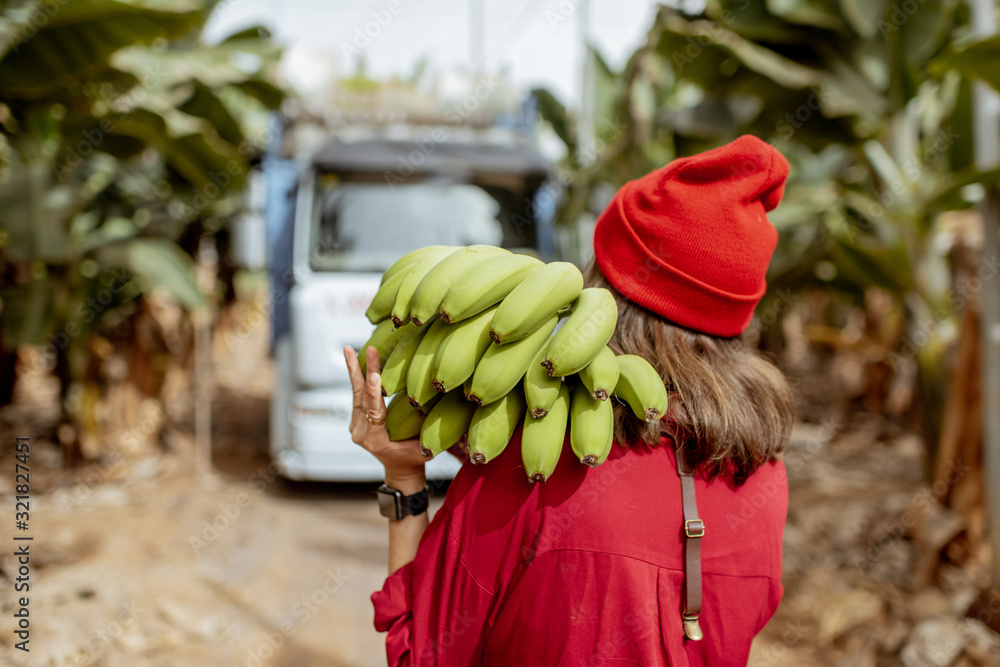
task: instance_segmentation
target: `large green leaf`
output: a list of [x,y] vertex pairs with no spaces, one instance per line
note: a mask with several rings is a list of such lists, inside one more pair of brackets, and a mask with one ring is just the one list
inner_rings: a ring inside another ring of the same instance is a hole
[[887,19],[893,27],[898,27],[900,34],[904,60],[915,70],[922,72],[928,62],[946,43],[950,39],[954,12],[959,0],[924,0],[915,4],[915,11],[909,11],[907,3],[892,4]]
[[247,79],[247,80],[235,82],[232,85],[240,90],[245,94],[256,99],[269,109],[275,110],[279,108],[285,96],[284,92],[279,88],[268,82],[260,79]]
[[766,0],[767,9],[773,14],[795,24],[800,24],[829,29],[843,29],[844,25],[833,2],[829,0]]
[[919,87],[925,79],[931,59],[938,54],[951,36],[954,11],[958,0],[926,0],[917,4],[915,11],[908,11],[904,3],[892,3],[883,26],[894,47],[894,72],[897,82],[894,92],[896,105],[900,107],[917,95]]
[[[780,55],[774,51],[757,43],[744,39],[734,32],[709,21],[700,20],[688,21],[676,15],[668,15],[663,25],[664,29],[677,35],[686,47],[694,45],[695,50],[703,44],[714,45],[736,57],[742,65],[770,79],[779,85],[790,88],[803,88],[821,83],[822,78],[818,72]],[[699,53],[692,60],[700,59],[703,55]]]
[[929,193],[925,204],[929,210],[945,210],[966,208],[969,203],[962,198],[961,193],[965,187],[976,184],[993,185],[1000,184],[1000,168],[982,171],[973,164],[964,169],[949,175],[936,190]]
[[[91,148],[122,159],[126,159],[137,155],[147,146],[146,142],[136,138],[116,132],[118,119],[113,115],[100,118],[92,116],[74,114],[66,118],[62,124],[64,148],[57,162],[71,170],[74,163],[81,159],[80,150],[89,153]],[[64,171],[56,168],[57,176]]]
[[1000,91],[1000,34],[985,39],[954,43],[951,48],[933,61],[931,66],[933,71],[940,73],[949,69],[954,69],[970,79],[979,79],[985,81],[996,89]]
[[822,107],[825,114],[836,117],[850,115],[865,117],[872,122],[877,122],[879,118],[889,110],[887,101],[880,90],[872,83],[869,77],[842,54],[839,49],[823,44],[817,50],[822,54],[825,64],[820,90],[823,101]]
[[140,139],[154,147],[162,154],[165,161],[196,189],[203,192],[212,199],[219,197],[216,188],[239,188],[245,182],[246,172],[245,161],[232,146],[211,137],[214,133],[206,124],[204,133],[193,132],[179,136],[170,131],[164,118],[144,108],[138,108],[116,122],[116,132]]
[[532,89],[532,95],[537,99],[540,117],[549,123],[558,137],[563,141],[569,153],[574,155],[577,145],[575,133],[571,126],[570,120],[566,109],[549,90],[542,88]]
[[20,32],[22,39],[0,61],[0,98],[35,98],[59,89],[104,68],[110,56],[121,48],[138,43],[149,43],[159,38],[175,38],[188,33],[201,24],[205,16],[202,10],[185,2],[172,3],[173,10],[155,9],[113,0],[76,0],[62,5],[35,34]]
[[[948,119],[942,125],[950,126],[950,128],[973,128],[973,98],[971,81],[964,77],[960,81],[954,104]],[[952,172],[958,172],[973,164],[975,147],[975,138],[972,131],[960,131],[957,137],[955,137],[949,151],[949,165]]]
[[260,25],[255,25],[236,32],[223,39],[221,43],[229,43],[247,40],[268,40],[271,36],[271,32],[266,26]]
[[168,90],[196,79],[212,89],[228,84],[237,84],[250,80],[264,80],[269,70],[280,54],[280,50],[271,42],[261,39],[242,39],[213,46],[205,45],[163,50],[156,50],[140,47],[125,48],[115,53],[111,60],[111,64],[138,77],[148,89],[163,88]]
[[834,242],[831,252],[837,268],[859,286],[863,288],[874,286],[881,287],[897,293],[904,293],[913,289],[913,277],[909,255],[904,245],[899,242],[887,242],[870,235],[844,235],[844,229],[831,229],[831,236]]
[[191,94],[186,101],[177,107],[185,113],[205,119],[225,141],[238,146],[245,138],[238,122],[212,90],[196,79],[191,85]]
[[859,34],[867,38],[873,37],[879,33],[878,21],[884,17],[886,0],[840,0],[840,8],[841,12],[852,28]]
[[173,242],[160,238],[138,238],[102,247],[95,251],[99,261],[106,266],[123,268],[139,279],[140,288],[145,292],[158,287],[168,289],[183,307],[190,310],[205,305],[205,300],[198,288],[194,275],[194,265],[190,257]]
[[[705,12],[706,16],[720,23],[746,39],[773,43],[801,41],[804,32],[796,30],[794,26],[767,11],[766,3],[760,0],[707,0]],[[662,15],[677,12],[666,8],[661,8]]]

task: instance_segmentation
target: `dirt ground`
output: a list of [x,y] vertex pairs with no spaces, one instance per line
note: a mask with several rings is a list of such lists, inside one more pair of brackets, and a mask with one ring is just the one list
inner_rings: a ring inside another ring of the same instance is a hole
[[[234,351],[217,345],[213,415],[214,477],[200,481],[193,472],[194,448],[191,430],[179,422],[166,428],[161,447],[145,456],[103,459],[68,471],[62,467],[58,445],[32,438],[31,653],[13,650],[13,581],[17,563],[8,548],[1,558],[0,664],[22,666],[172,667],[177,666],[361,667],[385,664],[382,639],[371,627],[370,593],[380,587],[386,572],[386,527],[373,502],[374,484],[294,484],[272,476],[267,458],[268,404],[274,369],[266,358],[266,329],[261,325]],[[924,450],[918,439],[880,418],[861,416],[799,424],[787,455],[791,492],[789,522],[785,538],[785,601],[755,644],[750,665],[932,666],[1000,665],[1000,635],[965,614],[970,602],[986,588],[983,554],[933,568],[929,585],[914,585],[915,575],[928,566],[906,512],[928,506],[923,478]],[[38,431],[51,414],[41,396],[4,409],[3,442]],[[0,488],[10,508],[13,474],[3,474]],[[4,521],[3,540],[12,545],[13,522]]]
[[[33,473],[30,655],[11,649],[14,624],[9,578],[17,566],[8,552],[0,561],[4,576],[0,665],[194,666],[209,665],[363,666],[385,664],[381,638],[371,626],[370,593],[380,587],[386,571],[386,527],[374,504],[374,484],[309,484],[288,482],[275,476],[267,458],[268,408],[273,369],[266,359],[266,329],[260,328],[233,355],[217,344],[216,390],[213,405],[214,478],[200,481],[193,471],[194,447],[191,431],[170,428],[164,450],[141,458],[109,458],[70,471],[60,470],[57,446],[34,440],[31,459]],[[31,435],[30,420],[19,411],[7,417],[26,425],[17,435]],[[0,490],[9,495],[12,475],[3,475]],[[3,533],[9,545],[12,531],[5,524]]]

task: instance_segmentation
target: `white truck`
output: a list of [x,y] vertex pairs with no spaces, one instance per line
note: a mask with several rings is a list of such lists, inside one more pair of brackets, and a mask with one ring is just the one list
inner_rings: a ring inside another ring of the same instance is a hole
[[[334,141],[317,152],[305,166],[285,161],[263,161],[266,197],[265,212],[272,291],[272,349],[278,370],[271,407],[270,454],[281,474],[293,480],[379,481],[384,473],[380,462],[350,440],[348,425],[352,408],[352,393],[342,354],[343,345],[359,348],[374,329],[363,315],[379,285],[381,273],[396,259],[414,248],[435,244],[459,245],[494,244],[549,260],[556,258],[553,197],[544,185],[552,173],[552,166],[529,144],[507,137],[503,142],[448,138],[444,131],[423,138]],[[450,478],[458,471],[458,461],[449,455],[430,460],[427,470],[429,478]]]

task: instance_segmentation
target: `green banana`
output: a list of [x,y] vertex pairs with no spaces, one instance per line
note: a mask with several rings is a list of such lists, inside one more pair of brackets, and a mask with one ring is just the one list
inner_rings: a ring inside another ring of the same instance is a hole
[[397,291],[405,276],[406,271],[401,271],[394,276],[388,279],[384,279],[366,311],[365,315],[372,324],[377,324],[390,318],[391,312],[395,299]]
[[620,371],[620,376],[614,391],[615,396],[629,405],[635,415],[640,419],[647,421],[656,421],[666,413],[668,402],[668,395],[661,377],[652,365],[642,357],[635,355],[618,355],[617,359]]
[[607,344],[615,329],[618,314],[617,305],[610,291],[603,288],[588,288],[583,290],[575,303],[571,314],[549,345],[543,363],[551,376],[567,376],[578,372],[587,366]]
[[441,302],[440,315],[446,322],[455,323],[473,316],[502,301],[511,291],[534,271],[543,265],[541,261],[526,255],[505,254],[485,260],[463,273],[448,290]]
[[391,311],[391,316],[394,323],[399,327],[405,322],[410,321],[410,312],[412,297],[420,282],[432,269],[438,263],[455,252],[461,252],[457,248],[449,246],[442,246],[436,250],[425,254],[406,271],[397,291]]
[[401,392],[393,396],[386,409],[385,424],[391,441],[399,441],[413,438],[419,435],[424,416],[409,404],[405,393]]
[[472,380],[471,376],[467,379],[466,379],[462,386],[462,392],[467,401],[470,401],[469,396],[471,392]]
[[426,246],[409,252],[401,257],[388,268],[384,273],[381,280],[381,285],[399,273],[410,267],[424,255],[435,251],[446,246],[437,245],[432,246]]
[[499,344],[512,342],[523,338],[547,321],[552,316],[571,303],[580,295],[584,283],[582,274],[576,266],[567,262],[552,262],[536,270],[509,293],[500,304],[491,324],[490,337]]
[[533,482],[546,481],[552,474],[559,460],[566,435],[566,430],[570,407],[570,391],[565,383],[561,383],[556,398],[549,409],[547,415],[542,418],[526,417],[522,433],[521,448],[522,458],[529,480]]
[[405,327],[395,327],[391,321],[387,319],[380,322],[376,327],[371,337],[362,345],[357,353],[362,374],[367,376],[367,357],[366,350],[370,345],[377,349],[381,367],[401,339],[409,330]]
[[502,346],[495,343],[491,344],[478,364],[472,378],[471,392],[467,398],[479,405],[492,403],[511,391],[523,377],[529,365],[535,358],[539,351],[546,343],[558,321],[558,316],[552,315],[548,321],[525,338]]
[[543,359],[547,348],[547,343],[539,351],[526,370],[524,377],[524,384],[528,413],[535,418],[545,417],[558,395],[563,384],[562,377],[550,377],[541,363]]
[[438,348],[433,364],[432,373],[432,382],[437,392],[447,392],[461,385],[472,376],[477,365],[491,344],[488,332],[495,308],[492,308],[476,316],[449,327],[448,332]]
[[484,464],[496,457],[505,449],[525,411],[526,405],[521,391],[513,391],[508,393],[495,402],[476,408],[468,428],[468,440],[471,460],[475,464]]
[[610,453],[614,435],[614,415],[612,402],[595,399],[584,385],[578,384],[572,388],[570,407],[570,443],[575,456],[583,463],[594,468],[605,461]]
[[418,408],[439,395],[432,383],[432,370],[433,362],[439,346],[449,332],[450,326],[440,320],[436,320],[433,324],[426,328],[426,332],[416,349],[408,367],[406,375],[406,390],[411,404]]
[[596,399],[604,401],[613,392],[618,381],[620,372],[618,362],[613,352],[609,347],[605,346],[591,362],[583,369],[578,374],[581,381]]
[[461,440],[468,430],[476,406],[466,400],[460,391],[453,391],[443,395],[430,411],[421,428],[420,435],[421,451],[426,457],[430,458],[446,450]]
[[438,315],[442,300],[449,289],[464,273],[488,259],[501,254],[511,254],[506,250],[496,246],[482,245],[473,245],[459,250],[440,261],[423,277],[413,294],[410,307],[410,319],[418,326],[422,326]]
[[406,382],[409,366],[418,347],[428,328],[421,328],[410,326],[402,329],[407,330],[400,339],[393,350],[389,355],[381,371],[382,392],[384,396],[390,396],[406,388]]

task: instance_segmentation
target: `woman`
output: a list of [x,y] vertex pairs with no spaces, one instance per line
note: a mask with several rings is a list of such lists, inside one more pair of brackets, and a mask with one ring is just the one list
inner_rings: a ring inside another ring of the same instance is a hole
[[[619,321],[610,345],[616,353],[640,354],[655,365],[670,390],[668,417],[658,425],[641,422],[621,404],[615,408],[615,446],[607,462],[591,470],[573,459],[569,446],[549,481],[530,484],[521,463],[519,434],[499,457],[484,466],[464,464],[430,525],[420,493],[426,484],[418,441],[390,442],[383,425],[385,412],[374,348],[367,350],[368,379],[363,377],[352,349],[344,349],[355,392],[352,438],[385,463],[387,484],[400,497],[415,495],[407,517],[390,521],[389,578],[374,598],[376,627],[387,634],[387,652],[390,665],[745,665],[752,639],[772,616],[781,598],[781,543],[787,507],[785,467],[778,460],[794,416],[785,378],[740,340],[765,289],[764,276],[778,236],[764,214],[780,202],[789,167],[781,154],[757,138],[745,136],[725,146],[674,162],[622,187],[596,224],[595,261],[587,270],[588,284],[611,289],[619,304]],[[694,482],[678,473],[687,467],[695,470]]]

